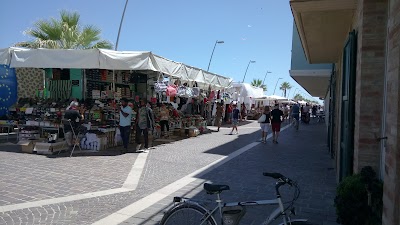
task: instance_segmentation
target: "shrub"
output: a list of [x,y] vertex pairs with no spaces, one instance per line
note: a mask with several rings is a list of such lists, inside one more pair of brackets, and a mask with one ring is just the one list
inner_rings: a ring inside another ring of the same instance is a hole
[[[364,167],[361,171],[361,173],[346,177],[337,187],[337,194],[335,198],[335,204],[337,216],[337,222],[338,222],[344,225],[377,225],[381,224],[382,202],[383,184],[376,178],[376,174],[371,167]],[[370,206],[368,203],[369,194],[370,196]]]

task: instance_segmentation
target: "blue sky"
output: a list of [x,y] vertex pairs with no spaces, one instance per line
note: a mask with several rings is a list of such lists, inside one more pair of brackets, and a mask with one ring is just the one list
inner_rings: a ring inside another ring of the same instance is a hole
[[[279,78],[280,78],[275,94],[282,95],[278,85],[285,81],[289,82],[293,87],[291,92],[300,87],[289,75],[291,59],[291,48],[293,19],[288,0],[203,0],[199,1],[189,0],[148,0],[144,1],[130,0],[126,12],[119,42],[118,50],[149,51],[172,60],[180,62],[206,70],[215,41],[220,39],[226,43],[216,45],[216,47],[209,71],[232,78],[236,81],[242,81],[249,59],[257,62],[249,66],[245,81],[249,83],[255,78],[263,80],[267,70],[271,72],[265,80],[268,90],[266,94],[271,95]],[[2,10],[0,17],[2,32],[0,36],[0,48],[8,47],[17,42],[30,39],[22,33],[39,19],[58,18],[60,10],[78,11],[81,16],[81,24],[93,24],[102,30],[102,38],[109,40],[115,44],[119,25],[125,0],[34,0],[15,0],[2,2]],[[303,96],[310,97],[302,88]]]

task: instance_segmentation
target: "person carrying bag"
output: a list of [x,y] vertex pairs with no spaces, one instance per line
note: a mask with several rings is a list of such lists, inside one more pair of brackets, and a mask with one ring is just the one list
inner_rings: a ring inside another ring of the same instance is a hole
[[269,106],[265,106],[263,112],[263,113],[258,120],[258,121],[260,124],[261,129],[262,133],[262,143],[266,143],[266,139],[268,132],[268,131],[270,124],[270,120],[271,116],[270,112],[270,108]]

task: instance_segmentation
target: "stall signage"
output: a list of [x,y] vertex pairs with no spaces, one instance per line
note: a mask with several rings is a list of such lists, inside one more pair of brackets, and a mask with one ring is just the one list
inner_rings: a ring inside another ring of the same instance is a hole
[[78,80],[72,80],[72,86],[79,86],[80,81]]
[[100,99],[101,98],[101,94],[100,90],[92,90],[92,98],[95,99]]

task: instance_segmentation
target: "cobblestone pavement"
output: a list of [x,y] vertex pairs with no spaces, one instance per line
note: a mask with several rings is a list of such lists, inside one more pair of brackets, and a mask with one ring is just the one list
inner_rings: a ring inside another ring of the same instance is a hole
[[19,146],[13,145],[4,145],[0,147],[0,206],[21,203],[85,193],[111,189],[116,188],[120,188],[124,182],[128,174],[137,154],[120,155],[112,154],[105,156],[82,156],[66,157],[67,154],[62,154],[58,157],[32,154],[24,154],[19,152]]
[[[335,183],[334,173],[324,142],[325,138],[322,125],[311,125],[296,133],[291,128],[282,132],[281,142],[276,146],[271,143],[261,144],[242,154],[189,184],[170,196],[145,209],[123,223],[130,224],[157,224],[163,212],[170,203],[173,195],[182,194],[204,198],[201,189],[202,184],[206,179],[216,183],[225,183],[230,185],[232,190],[224,194],[225,200],[233,200],[237,197],[249,199],[271,197],[273,181],[260,175],[264,171],[278,170],[289,177],[298,180],[302,188],[302,195],[298,202],[300,214],[312,217],[318,223],[333,221],[332,210]],[[222,127],[221,132],[217,132],[158,146],[149,152],[138,186],[135,190],[79,200],[9,211],[0,212],[0,224],[91,224],[143,198],[195,171],[228,155],[238,149],[259,139],[258,124],[254,122],[239,127],[240,135],[227,135],[230,130]],[[7,182],[0,182],[0,206],[26,202],[110,189],[121,188],[138,154],[91,156],[50,158],[45,156],[15,153],[15,150],[7,149],[3,151],[5,146],[0,147],[0,179]],[[252,218],[254,214],[250,210],[246,217]]]
[[[166,210],[171,204],[173,196],[184,196],[202,200],[212,199],[216,196],[206,195],[202,187],[205,181],[220,184],[229,184],[232,189],[221,194],[225,201],[239,201],[269,199],[274,197],[274,179],[262,176],[262,172],[279,172],[297,181],[301,189],[301,194],[295,206],[298,213],[298,218],[306,218],[314,224],[335,224],[336,217],[333,202],[336,184],[332,161],[329,156],[325,142],[326,135],[324,131],[325,126],[321,124],[302,125],[299,132],[291,128],[282,132],[279,145],[274,144],[270,141],[266,144],[260,144],[203,176],[168,197],[163,199],[156,204],[144,210],[122,224],[132,224],[153,225],[158,224]],[[249,208],[241,224],[261,224],[272,208],[267,206]],[[287,200],[291,197],[291,189],[284,189],[282,193]]]
[[[152,192],[209,163],[236,149],[236,146],[245,145],[255,140],[256,136],[253,132],[258,128],[258,124],[249,124],[240,129],[240,135],[225,135],[230,132],[227,128],[217,132],[158,146],[150,152],[138,188],[134,191],[127,192],[81,200],[11,211],[0,213],[0,224],[89,224],[146,196]],[[0,176],[3,182],[0,190],[4,190],[0,196],[3,206],[25,202],[29,202],[116,188],[120,188],[125,180],[137,155],[133,153],[122,155],[109,155],[72,157],[48,157],[43,155],[25,154],[20,153],[16,146],[1,145],[0,150],[0,168],[3,172]],[[224,146],[227,142],[234,148],[226,150]]]

